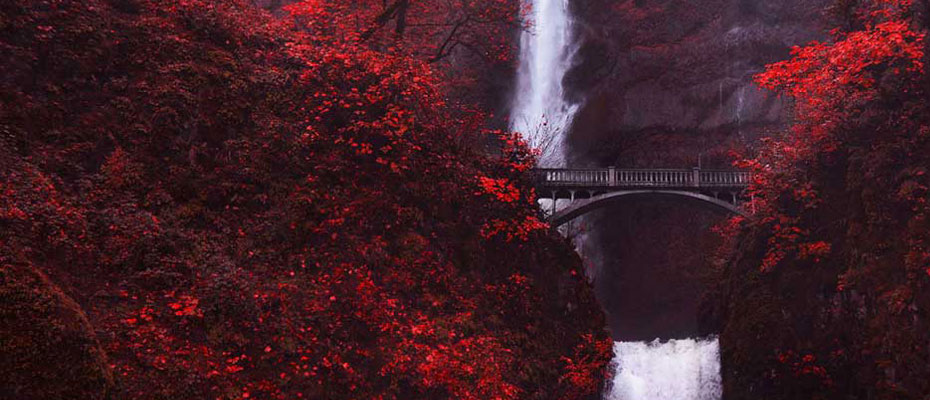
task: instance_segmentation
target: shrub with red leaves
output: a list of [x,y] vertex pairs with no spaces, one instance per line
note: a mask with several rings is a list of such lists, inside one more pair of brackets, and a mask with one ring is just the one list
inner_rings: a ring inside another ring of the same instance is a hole
[[771,399],[924,398],[930,391],[930,347],[930,208],[927,203],[928,171],[930,164],[930,80],[926,71],[928,5],[907,0],[873,0],[858,2],[836,2],[834,9],[844,28],[833,30],[833,41],[796,48],[791,59],[772,65],[757,77],[760,84],[794,98],[797,121],[790,131],[772,139],[743,163],[754,170],[755,181],[750,190],[754,198],[755,218],[744,232],[728,273],[726,321],[721,339],[727,394],[736,398],[766,398]]
[[[0,4],[0,254],[2,293],[24,293],[23,279],[6,279],[6,271],[43,271],[64,295],[41,297],[73,305],[90,326],[76,343],[99,343],[99,352],[64,348],[62,354],[90,354],[83,362],[98,397],[142,399],[592,398],[597,396],[611,354],[601,315],[570,245],[540,223],[527,171],[533,158],[510,134],[481,130],[486,118],[449,105],[447,86],[420,53],[386,49],[385,39],[345,26],[347,14],[329,10],[342,2],[303,2],[293,8],[293,17],[277,19],[243,1],[156,0],[10,1]],[[0,394],[23,398],[67,398],[71,378],[45,387],[8,372],[50,356],[33,352],[21,363],[2,363]],[[33,320],[49,313],[3,313],[4,324],[62,324]],[[2,310],[28,308],[35,296],[13,295],[1,298]],[[419,0],[410,7],[439,12]],[[1,329],[0,343],[9,343],[11,332]],[[51,350],[46,343],[32,343],[30,348]],[[507,2],[473,2],[492,8]],[[336,25],[308,24],[309,18]]]

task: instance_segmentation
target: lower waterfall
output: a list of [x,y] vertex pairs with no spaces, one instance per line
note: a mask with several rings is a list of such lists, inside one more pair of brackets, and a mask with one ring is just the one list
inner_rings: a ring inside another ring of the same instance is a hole
[[614,360],[615,374],[610,388],[604,399],[611,400],[720,400],[722,391],[720,374],[719,343],[715,336],[702,339],[681,339],[662,342],[657,339],[651,342],[615,342],[614,347],[615,356]]

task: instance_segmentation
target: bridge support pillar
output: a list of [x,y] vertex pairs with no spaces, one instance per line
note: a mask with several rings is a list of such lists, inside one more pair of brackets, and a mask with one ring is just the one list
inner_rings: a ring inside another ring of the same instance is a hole
[[693,167],[692,170],[692,183],[691,181],[692,186],[697,187],[701,186],[700,185],[700,167]]
[[552,198],[551,211],[551,215],[555,215],[555,214],[557,210],[556,205],[557,207],[557,193],[556,191],[552,191]]

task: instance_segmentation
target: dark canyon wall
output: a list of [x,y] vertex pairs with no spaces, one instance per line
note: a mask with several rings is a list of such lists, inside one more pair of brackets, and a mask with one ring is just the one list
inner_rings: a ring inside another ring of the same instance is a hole
[[581,39],[579,51],[580,65],[566,78],[576,97],[584,101],[569,140],[571,158],[583,163],[624,166],[680,166],[696,164],[698,153],[704,153],[704,161],[713,165],[726,164],[728,148],[749,144],[760,135],[782,126],[785,121],[783,101],[751,83],[752,77],[768,63],[787,58],[791,46],[805,43],[822,36],[821,16],[826,2],[821,0],[757,1],[747,0],[595,0],[574,2]]
[[[826,0],[757,1],[743,0],[631,0],[627,1],[593,0],[573,2],[580,39],[578,51],[579,64],[565,79],[574,97],[583,104],[567,141],[572,165],[635,167],[692,167],[701,160],[703,167],[730,167],[732,150],[747,151],[762,136],[775,134],[789,123],[787,102],[751,82],[766,64],[787,58],[792,47],[824,36],[823,14]],[[626,340],[681,337],[714,332],[713,319],[703,315],[699,304],[717,278],[712,252],[718,240],[710,229],[726,216],[685,204],[640,202],[615,205],[610,210],[585,219],[584,228],[590,232],[585,247],[591,272],[596,270],[595,285],[616,339]]]

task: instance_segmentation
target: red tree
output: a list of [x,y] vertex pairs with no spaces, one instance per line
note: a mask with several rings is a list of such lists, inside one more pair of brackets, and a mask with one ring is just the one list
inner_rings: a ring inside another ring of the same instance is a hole
[[756,219],[744,234],[730,274],[730,303],[724,337],[724,362],[742,374],[728,377],[731,393],[743,396],[780,398],[920,398],[930,390],[924,375],[930,366],[927,346],[930,299],[930,242],[926,194],[930,147],[930,112],[927,101],[929,81],[925,69],[928,8],[905,0],[877,0],[860,2],[838,2],[834,8],[846,28],[833,30],[834,41],[795,48],[792,59],[769,66],[758,78],[760,84],[795,98],[797,123],[781,137],[772,138],[745,164],[754,170],[755,181],[750,190],[755,198]]
[[[354,3],[304,3],[294,8],[297,27],[238,1],[99,0],[72,2],[22,0],[0,6],[0,70],[4,77],[0,91],[0,183],[0,262],[11,280],[0,282],[6,293],[19,293],[29,280],[16,271],[44,271],[85,316],[102,353],[87,370],[101,386],[84,397],[154,398],[579,398],[596,396],[611,351],[602,318],[569,245],[541,225],[526,172],[533,160],[519,140],[507,134],[482,130],[485,116],[457,117],[466,113],[450,106],[438,75],[416,51],[392,51],[375,44],[383,34],[344,26]],[[26,363],[2,363],[0,390],[25,398],[53,398],[63,391],[11,381]],[[16,312],[24,296],[3,297],[3,323],[25,324],[46,314]],[[433,20],[424,4],[411,2],[406,24]],[[95,366],[106,364],[102,379]],[[493,150],[475,145],[494,142]]]

